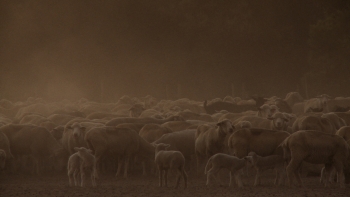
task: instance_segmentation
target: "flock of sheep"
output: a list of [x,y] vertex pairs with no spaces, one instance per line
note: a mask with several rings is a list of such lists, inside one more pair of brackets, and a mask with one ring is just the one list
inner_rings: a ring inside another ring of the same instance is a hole
[[58,102],[48,102],[39,98],[30,98],[23,102],[14,102],[4,99],[0,100],[0,168],[7,173],[21,172],[29,170],[36,174],[52,171],[68,171],[69,182],[71,186],[85,186],[86,175],[90,175],[94,188],[98,178],[105,173],[116,172],[116,176],[128,177],[128,171],[133,170],[138,166],[142,167],[143,174],[158,173],[160,187],[168,185],[168,170],[176,173],[176,189],[183,178],[185,188],[187,187],[188,171],[196,171],[200,176],[204,172],[207,176],[207,185],[211,185],[213,179],[222,184],[217,173],[224,168],[230,171],[230,186],[233,178],[238,187],[244,187],[240,176],[247,173],[249,167],[253,167],[256,171],[254,187],[261,184],[260,176],[263,171],[270,169],[276,170],[275,185],[282,185],[287,177],[291,186],[296,178],[298,185],[302,185],[301,177],[311,173],[319,173],[321,182],[327,186],[336,182],[343,188],[348,181],[350,168],[349,157],[350,129],[350,98],[339,97],[333,98],[325,94],[304,101],[298,92],[290,92],[284,99],[276,97],[267,98],[255,97],[246,100],[236,97],[217,98],[210,101],[193,101],[188,99],[168,100],[158,100],[151,96],[140,98],[121,97],[116,103],[100,103],[82,99],[76,102],[65,100]]

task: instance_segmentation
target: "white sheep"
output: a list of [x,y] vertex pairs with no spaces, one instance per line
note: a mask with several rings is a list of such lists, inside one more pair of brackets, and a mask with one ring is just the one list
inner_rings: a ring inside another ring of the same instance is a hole
[[279,185],[284,184],[286,175],[285,168],[285,161],[283,157],[283,156],[278,155],[274,155],[263,157],[262,157],[258,155],[254,152],[250,152],[246,157],[247,159],[257,171],[256,174],[254,186],[257,186],[261,184],[260,174],[264,171],[269,169],[273,169],[277,172],[276,173],[275,185]]
[[209,158],[209,159],[206,165],[205,170],[205,174],[207,174],[207,181],[206,185],[208,186],[210,181],[213,176],[219,184],[222,185],[220,180],[217,176],[218,172],[223,168],[228,169],[230,172],[230,179],[229,186],[231,186],[232,182],[232,176],[234,176],[238,187],[243,187],[243,184],[241,179],[240,174],[238,171],[245,167],[247,162],[246,158],[239,159],[238,157],[232,156],[226,154],[220,153],[218,153]]
[[[92,151],[83,147],[77,148],[79,147],[75,147],[74,150],[78,152],[72,154],[69,158],[67,167],[68,171],[69,182],[70,186],[73,186],[73,178],[74,180],[75,186],[78,186],[80,182],[80,187],[84,187],[85,174],[90,172],[93,187],[97,186],[96,185],[96,180],[97,176],[96,169],[96,160],[94,155],[92,155]],[[79,180],[79,174],[80,176],[80,181]]]
[[183,177],[185,184],[184,188],[187,188],[187,175],[184,169],[185,167],[185,159],[183,155],[180,151],[167,151],[167,149],[171,146],[168,144],[161,143],[159,144],[155,144],[155,163],[159,171],[159,187],[162,187],[163,171],[165,172],[164,175],[165,185],[167,188],[168,171],[169,169],[174,170],[176,170],[177,174],[176,180],[176,184],[175,188],[179,187],[180,178]]

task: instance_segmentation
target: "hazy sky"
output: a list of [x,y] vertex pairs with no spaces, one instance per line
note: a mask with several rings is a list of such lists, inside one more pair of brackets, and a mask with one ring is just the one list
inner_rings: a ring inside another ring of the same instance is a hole
[[[238,95],[245,89],[249,94],[264,94],[268,96],[276,95],[283,96],[288,92],[296,90],[302,74],[306,69],[306,49],[310,14],[304,10],[311,7],[307,2],[302,8],[292,1],[281,2],[272,0],[265,3],[254,1],[248,3],[237,1],[222,3],[216,3],[209,1],[185,0],[153,1],[129,0],[62,0],[58,1],[50,0],[0,0],[0,50],[1,82],[0,87],[4,97],[23,99],[29,96],[39,96],[55,99],[69,98],[76,99],[83,97],[97,100],[101,98],[101,93],[106,100],[117,98],[125,94],[133,96],[144,96],[148,94],[165,99],[167,86],[169,96],[175,99],[178,95],[202,100],[231,94],[231,84],[233,84]],[[280,83],[288,77],[288,82]]]

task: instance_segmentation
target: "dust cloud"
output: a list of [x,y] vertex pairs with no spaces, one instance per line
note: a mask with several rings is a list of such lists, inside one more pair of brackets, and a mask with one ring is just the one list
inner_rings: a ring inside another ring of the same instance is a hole
[[101,1],[85,0],[72,0],[53,1],[39,0],[23,1],[0,0],[0,90],[2,98],[22,100],[32,96],[53,100],[86,98],[99,101],[114,101],[123,95],[138,96],[152,95],[159,98],[171,98],[186,97],[200,100],[231,95],[233,89],[236,96],[246,96],[250,94],[275,95],[282,96],[289,91],[301,90],[300,80],[308,68],[308,49],[309,25],[315,23],[318,14],[323,12],[311,1],[305,1],[301,9],[299,4],[288,1],[284,3],[277,1],[244,3],[237,1],[225,3],[217,3],[209,1],[177,1],[105,0]]

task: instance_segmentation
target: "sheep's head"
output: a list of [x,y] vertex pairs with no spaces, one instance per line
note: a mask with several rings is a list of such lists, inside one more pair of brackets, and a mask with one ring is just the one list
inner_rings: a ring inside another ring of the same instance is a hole
[[154,144],[155,148],[155,152],[164,151],[169,150],[167,149],[171,146],[168,144],[160,143],[158,144]]
[[143,105],[144,104],[142,104],[138,103],[140,104],[135,104],[130,108],[129,109],[130,113],[130,117],[139,117],[141,114],[145,109]]
[[81,153],[84,154],[92,154],[92,150],[88,149],[84,147],[75,147],[74,150],[78,152],[79,152],[80,155]]
[[262,117],[267,117],[265,118],[270,117],[272,116],[272,113],[270,105],[266,104],[262,105],[262,106],[258,108],[259,116]]
[[326,94],[323,94],[316,97],[317,98],[318,98],[323,106],[327,105],[328,101],[333,97],[330,97],[330,96]]
[[230,134],[232,134],[234,130],[234,126],[233,126],[231,121],[226,119],[222,121],[221,121],[216,124],[218,127],[220,132],[225,135]]
[[66,128],[74,130],[73,131],[73,136],[75,140],[79,140],[79,138],[80,138],[85,134],[82,134],[86,131],[86,127],[82,126],[80,123],[77,122],[73,123],[74,124]]
[[244,159],[246,163],[246,166],[248,164],[253,165],[253,157],[251,156],[245,156]]
[[289,120],[290,119],[286,118],[284,114],[279,112],[278,112],[273,115],[274,116],[267,118],[270,120],[272,120],[274,125],[277,130],[283,130],[286,126],[286,125]]

